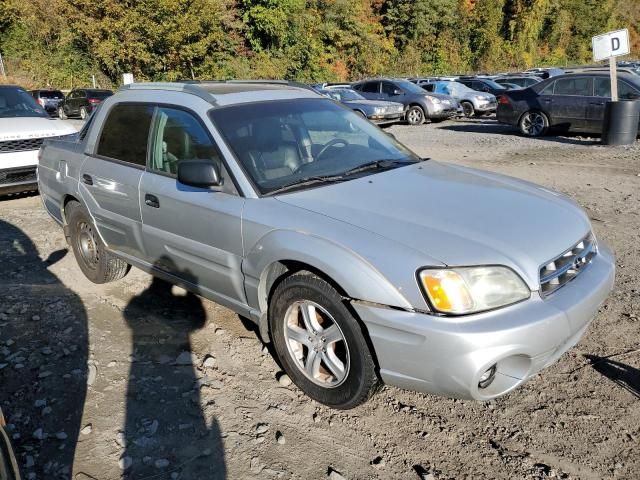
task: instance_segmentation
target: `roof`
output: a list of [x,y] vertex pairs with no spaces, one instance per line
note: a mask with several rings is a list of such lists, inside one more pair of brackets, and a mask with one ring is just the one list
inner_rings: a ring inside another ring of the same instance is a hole
[[177,91],[191,94],[199,97],[214,105],[221,106],[259,101],[292,99],[297,98],[315,98],[319,96],[312,88],[300,83],[277,80],[249,80],[243,81],[237,80],[229,81],[202,81],[135,83],[123,86],[120,90],[154,90]]

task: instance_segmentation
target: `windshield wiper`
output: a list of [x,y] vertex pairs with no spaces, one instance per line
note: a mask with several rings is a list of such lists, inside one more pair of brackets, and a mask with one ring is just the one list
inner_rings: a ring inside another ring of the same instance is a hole
[[384,170],[388,169],[393,168],[400,165],[407,165],[417,163],[416,161],[406,160],[386,159],[382,159],[363,164],[346,171],[341,174],[342,177],[346,177],[363,172],[374,170]]
[[295,189],[318,184],[327,183],[334,183],[343,180],[343,175],[328,175],[326,176],[316,176],[306,177],[302,179],[284,185],[268,192],[264,195],[272,195],[289,191]]

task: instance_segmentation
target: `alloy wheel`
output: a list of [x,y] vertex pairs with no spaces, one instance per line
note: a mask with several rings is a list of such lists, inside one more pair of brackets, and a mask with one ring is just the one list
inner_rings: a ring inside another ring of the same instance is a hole
[[537,136],[541,135],[544,130],[545,126],[545,121],[543,117],[540,113],[536,112],[528,112],[524,117],[522,121],[522,125],[523,129],[527,135],[533,136]]
[[316,384],[326,388],[336,387],[343,383],[347,377],[350,365],[349,349],[343,333],[339,326],[328,311],[316,303],[306,300],[294,302],[287,310],[284,319],[284,336],[289,355],[298,369],[310,380]]

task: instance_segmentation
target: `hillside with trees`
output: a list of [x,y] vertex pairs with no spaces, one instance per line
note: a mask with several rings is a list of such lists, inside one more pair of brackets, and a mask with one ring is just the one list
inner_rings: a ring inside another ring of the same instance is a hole
[[90,84],[94,74],[101,86],[117,85],[123,72],[133,72],[137,80],[256,78],[283,78],[310,81],[337,81],[382,74],[412,76],[433,74],[515,70],[538,65],[577,65],[591,62],[591,36],[616,28],[628,27],[632,35],[632,53],[640,54],[640,1],[625,0],[136,0],[0,0],[0,49],[9,75],[26,86],[47,85],[63,88]]

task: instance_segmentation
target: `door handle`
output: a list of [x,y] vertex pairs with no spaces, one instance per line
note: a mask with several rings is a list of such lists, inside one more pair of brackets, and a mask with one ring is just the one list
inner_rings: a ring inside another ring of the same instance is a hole
[[82,182],[86,184],[87,185],[93,185],[93,180],[91,176],[87,174],[83,174],[82,177]]
[[590,102],[590,106],[591,105],[603,106],[604,104],[604,102]]
[[552,99],[543,99],[542,101],[546,103],[551,103],[552,101]]
[[159,208],[160,206],[158,198],[154,195],[150,194],[145,194],[145,204],[153,208]]

